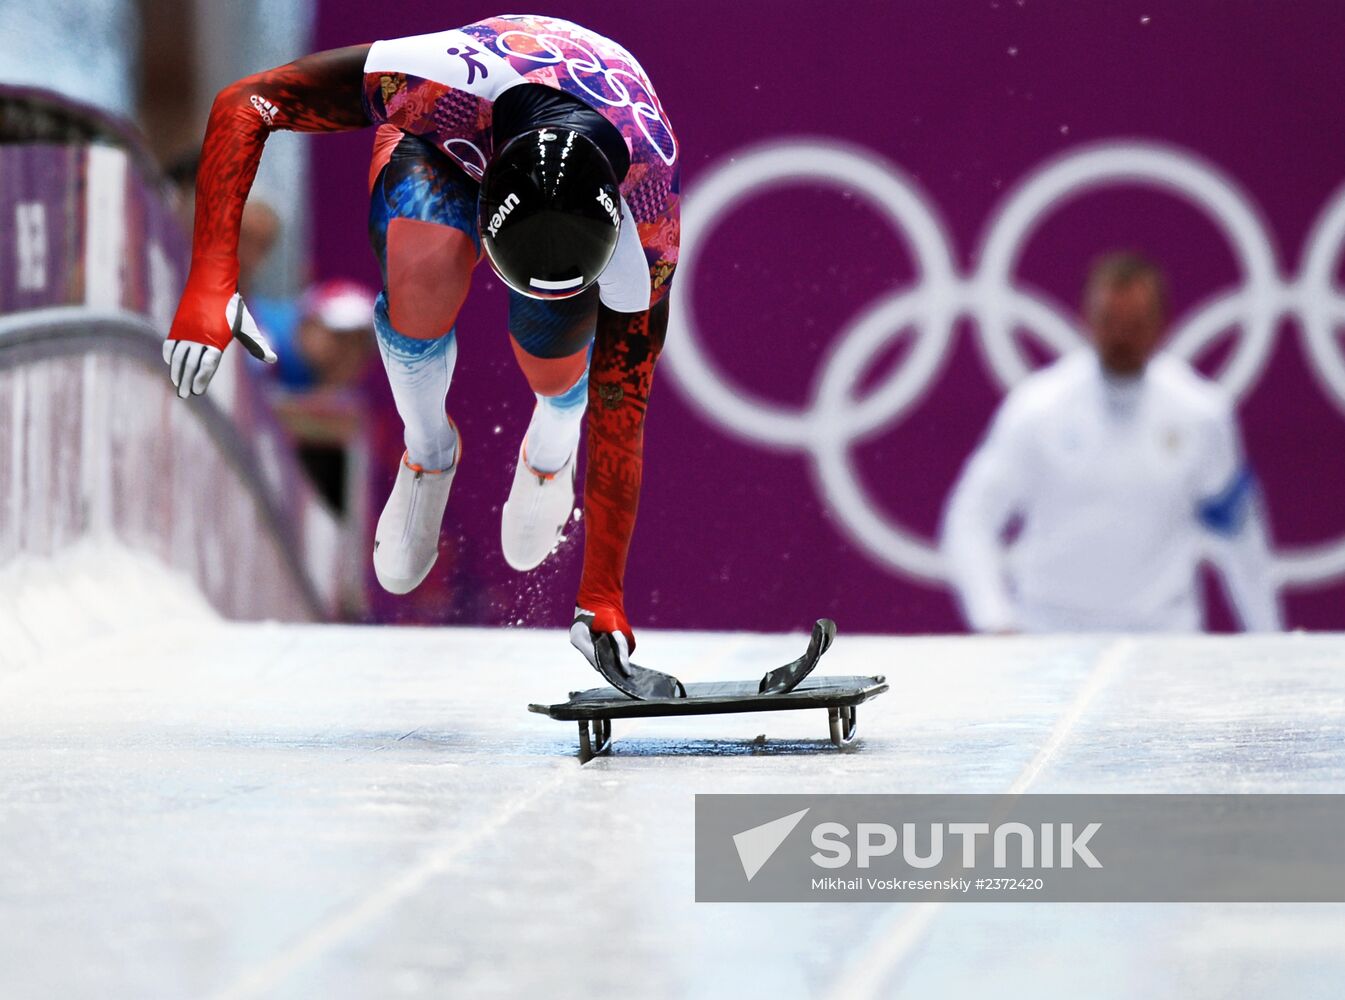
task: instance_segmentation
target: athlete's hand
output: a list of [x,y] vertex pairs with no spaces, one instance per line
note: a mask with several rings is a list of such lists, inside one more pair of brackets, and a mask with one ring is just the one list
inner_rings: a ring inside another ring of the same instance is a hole
[[570,642],[582,653],[592,666],[601,671],[597,658],[597,645],[610,641],[623,673],[629,673],[630,655],[636,646],[633,634],[622,609],[613,607],[599,607],[595,611],[576,606],[574,619],[570,631]]
[[591,665],[614,687],[631,697],[643,700],[686,697],[686,688],[677,677],[631,663],[629,654],[634,648],[634,638],[620,606],[603,605],[592,611],[578,606],[570,632],[571,643],[582,652]]
[[239,340],[252,356],[270,364],[276,363],[277,356],[261,332],[239,294],[235,292],[218,311],[197,301],[189,301],[190,291],[184,296],[171,330],[163,346],[163,356],[170,369],[170,376],[180,398],[204,394],[220,363],[223,350],[232,338]]

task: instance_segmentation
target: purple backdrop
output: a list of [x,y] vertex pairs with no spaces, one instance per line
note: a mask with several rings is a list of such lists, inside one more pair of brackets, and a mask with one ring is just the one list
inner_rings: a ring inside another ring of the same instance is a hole
[[[1030,0],[966,3],[852,3],[833,8],[679,0],[675,3],[555,2],[545,11],[600,30],[630,48],[651,75],[681,141],[684,206],[694,205],[700,183],[752,145],[803,138],[847,143],[875,162],[899,169],[940,224],[958,275],[975,275],[986,231],[1007,197],[1047,164],[1099,142],[1160,143],[1174,148],[1183,164],[1202,161],[1245,195],[1265,231],[1251,240],[1273,263],[1258,300],[1274,302],[1299,274],[1312,226],[1323,218],[1345,173],[1339,94],[1345,91],[1345,20],[1334,0],[1294,4],[1154,3],[1050,4]],[[781,630],[832,613],[848,631],[913,632],[959,628],[955,606],[943,587],[896,570],[857,541],[848,518],[824,501],[805,451],[765,447],[729,434],[661,370],[648,425],[645,494],[628,575],[628,609],[636,625]],[[723,375],[754,396],[788,409],[808,403],[825,353],[882,294],[930,284],[903,237],[856,190],[797,184],[734,201],[698,247],[693,308],[698,341]],[[498,552],[498,513],[532,400],[506,343],[503,293],[484,266],[459,324],[461,355],[449,406],[464,432],[467,460],[450,505],[454,584],[487,596],[454,616],[541,625],[565,622],[580,565],[577,535],[548,566],[528,579],[512,577]],[[1063,205],[1037,213],[1012,281],[1062,309],[1074,302],[1089,258],[1116,245],[1145,247],[1169,267],[1179,325],[1210,299],[1249,284],[1219,218],[1172,193],[1115,179]],[[1250,453],[1267,486],[1276,540],[1286,549],[1322,546],[1345,534],[1345,397],[1331,396],[1294,318],[1280,321],[1263,365],[1255,366],[1240,408]],[[974,322],[957,324],[942,365],[913,406],[852,448],[854,468],[877,514],[917,538],[931,538],[946,493],[1003,392]],[[316,139],[314,207],[318,274],[377,280],[364,232],[369,133]],[[323,48],[456,26],[497,10],[416,0],[381,6],[354,0],[320,0],[317,45]],[[1345,627],[1345,580],[1321,560],[1327,580],[1289,591],[1290,623],[1308,628]],[[914,352],[903,340],[876,355],[862,386],[877,386]],[[1234,357],[1237,338],[1225,337],[1200,354],[1201,368],[1216,373]],[[434,608],[408,603],[404,619],[433,619]],[[1326,292],[1300,300],[1323,306]]]

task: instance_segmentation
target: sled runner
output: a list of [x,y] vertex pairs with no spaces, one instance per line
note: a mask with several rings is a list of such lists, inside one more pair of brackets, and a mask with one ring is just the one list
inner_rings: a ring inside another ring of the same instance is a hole
[[857,734],[857,705],[889,689],[884,676],[808,677],[791,690],[781,693],[760,693],[764,682],[744,681],[693,683],[685,685],[686,697],[637,700],[610,688],[597,688],[571,694],[569,701],[552,705],[530,704],[529,709],[557,720],[577,722],[579,733],[579,757],[582,764],[611,748],[613,719],[742,713],[826,708],[831,742],[840,749],[849,748]]

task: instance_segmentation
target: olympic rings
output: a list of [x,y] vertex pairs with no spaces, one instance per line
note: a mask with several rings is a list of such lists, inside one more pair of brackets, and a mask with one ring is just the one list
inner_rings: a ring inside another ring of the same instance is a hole
[[[683,201],[679,278],[672,287],[673,305],[666,366],[685,397],[710,421],[732,436],[761,447],[809,454],[817,487],[851,539],[880,564],[918,579],[941,582],[946,576],[936,546],[886,519],[865,493],[853,466],[852,446],[898,423],[922,400],[943,369],[959,318],[971,320],[993,374],[1006,390],[1030,372],[1013,338],[1014,329],[1028,330],[1057,354],[1078,346],[1082,340],[1067,312],[1041,294],[1019,286],[1011,275],[1034,229],[1061,204],[1087,191],[1114,184],[1141,184],[1178,196],[1207,213],[1229,239],[1242,283],[1211,298],[1175,325],[1169,351],[1190,361],[1222,332],[1236,327],[1237,345],[1217,379],[1236,400],[1247,396],[1265,369],[1279,322],[1296,319],[1315,375],[1336,406],[1345,414],[1345,362],[1334,334],[1345,322],[1345,296],[1333,281],[1345,244],[1345,186],[1334,193],[1309,236],[1298,277],[1282,277],[1273,240],[1251,198],[1229,177],[1188,150],[1149,143],[1111,142],[1081,147],[1040,167],[1007,196],[986,227],[974,274],[959,274],[948,235],[930,198],[897,168],[866,149],[812,139],[767,144],[741,152],[711,169]],[[837,186],[866,201],[892,226],[914,256],[918,276],[913,286],[882,296],[847,327],[821,360],[808,404],[793,410],[761,399],[729,381],[703,352],[693,320],[695,260],[719,219],[748,199],[777,187],[799,184]],[[1282,583],[1300,586],[1321,585],[1345,576],[1345,536],[1319,545],[1279,552],[1275,570]],[[862,375],[889,343],[909,331],[915,342],[902,364],[864,398],[855,398]]]
[[[545,65],[564,64],[570,77],[589,97],[603,105],[614,108],[631,108],[642,134],[666,165],[672,166],[677,161],[677,143],[652,86],[630,54],[618,44],[572,24],[570,31],[584,37],[595,50],[605,50],[601,59],[573,37],[555,34],[539,34],[519,29],[502,32],[495,40],[495,47],[502,56]],[[515,40],[523,40],[540,48],[540,52],[525,46],[516,49]],[[623,63],[627,68],[604,63]]]

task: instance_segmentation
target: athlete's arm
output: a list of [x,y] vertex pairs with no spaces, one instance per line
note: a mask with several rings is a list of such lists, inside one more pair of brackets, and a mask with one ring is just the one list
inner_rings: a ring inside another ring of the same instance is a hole
[[1279,597],[1264,500],[1247,459],[1231,400],[1223,406],[1218,420],[1211,423],[1201,455],[1200,484],[1203,488],[1196,507],[1196,516],[1212,542],[1209,555],[1222,574],[1230,599],[1245,631],[1278,631],[1284,629],[1283,613]]
[[181,396],[203,393],[231,338],[237,334],[254,356],[275,360],[236,295],[238,276],[237,247],[242,213],[268,134],[277,129],[306,132],[335,132],[361,128],[371,124],[362,102],[363,69],[368,44],[309,55],[289,64],[249,76],[222,89],[215,99],[208,120],[197,178],[192,258],[187,283],[163,352]]
[[958,595],[968,627],[980,632],[1010,632],[1018,627],[1014,605],[1004,574],[1003,548],[1000,536],[1006,524],[1015,513],[1021,513],[1028,490],[1024,475],[1028,466],[1024,432],[1009,401],[1000,408],[984,441],[966,464],[947,503],[941,533],[941,550],[949,580]]
[[1284,627],[1283,611],[1276,583],[1267,520],[1259,492],[1247,501],[1247,508],[1239,517],[1237,523],[1224,525],[1212,530],[1215,536],[1210,555],[1223,576],[1227,591],[1243,629],[1250,632],[1282,631]]
[[584,566],[577,600],[579,608],[594,614],[593,632],[623,633],[632,651],[635,640],[624,611],[624,573],[639,500],[642,469],[643,428],[655,364],[663,346],[668,320],[668,297],[649,309],[638,313],[618,313],[600,304],[589,385],[588,446],[584,512],[585,530]]

